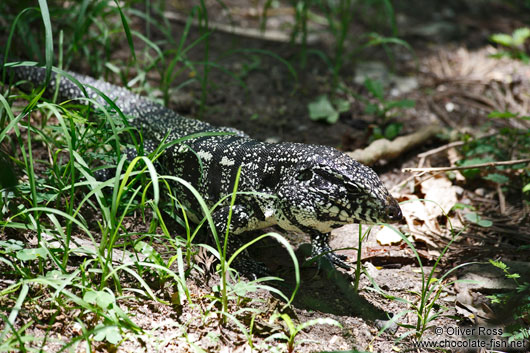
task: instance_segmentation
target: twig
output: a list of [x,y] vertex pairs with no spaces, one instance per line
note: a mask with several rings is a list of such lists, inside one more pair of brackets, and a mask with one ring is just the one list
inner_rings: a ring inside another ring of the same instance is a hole
[[432,99],[430,100],[429,101],[429,106],[434,112],[437,118],[447,125],[453,129],[457,130],[457,126],[456,125],[450,118],[443,108],[439,107]]
[[401,172],[425,172],[442,171],[461,170],[479,168],[483,168],[499,166],[504,165],[511,165],[523,163],[530,163],[530,158],[525,159],[514,160],[506,161],[492,162],[470,165],[465,166],[447,167],[443,167],[421,168],[403,168]]
[[417,155],[420,158],[422,158],[438,153],[450,148],[462,145],[466,142],[463,141],[457,141],[435,148],[425,152],[423,152]]
[[502,215],[506,214],[506,206],[505,197],[500,184],[497,184],[497,191],[499,199],[500,211]]
[[[463,141],[455,141],[445,145],[426,151],[421,153],[417,155],[420,160],[418,164],[418,167],[423,167],[423,164],[426,158],[427,157],[437,153],[445,151],[445,150],[465,144],[465,142]],[[475,138],[476,140],[493,136],[497,134],[498,133],[494,133],[476,137]]]

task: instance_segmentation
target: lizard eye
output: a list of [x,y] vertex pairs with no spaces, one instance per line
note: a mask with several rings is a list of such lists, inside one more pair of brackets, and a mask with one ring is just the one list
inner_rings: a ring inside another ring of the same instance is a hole
[[307,169],[300,171],[297,177],[297,180],[302,181],[307,181],[311,179],[313,175],[312,171],[308,169]]
[[351,184],[347,184],[346,187],[347,191],[352,194],[356,194],[357,195],[362,194],[362,191],[355,185]]

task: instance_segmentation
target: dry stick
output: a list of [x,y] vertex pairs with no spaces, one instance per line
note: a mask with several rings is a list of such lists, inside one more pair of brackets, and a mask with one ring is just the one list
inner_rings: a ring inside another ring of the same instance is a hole
[[506,214],[506,205],[504,193],[502,191],[501,185],[497,183],[497,194],[498,192],[500,211],[502,215]]
[[[420,153],[417,156],[421,159],[446,150],[450,148],[460,146],[465,144],[465,142],[463,141],[455,141],[445,145]],[[475,140],[486,138],[494,136],[498,134],[497,132],[493,133],[487,134],[484,135],[475,137]]]
[[464,144],[466,142],[462,141],[456,141],[445,145],[435,148],[425,152],[423,152],[417,155],[420,158],[422,158],[438,153],[450,148],[459,146]]
[[419,154],[418,155],[419,158],[418,167],[423,167],[424,163],[425,163],[426,157],[446,150],[453,147],[459,146],[464,144],[464,141],[456,141],[430,150]]
[[445,112],[443,108],[440,107],[431,99],[428,104],[431,109],[435,112],[436,117],[448,126],[458,131],[457,127],[454,122],[450,119],[449,115]]
[[421,168],[403,168],[401,172],[425,172],[442,171],[461,170],[479,168],[493,167],[497,166],[512,165],[523,163],[530,163],[530,158],[525,159],[513,160],[507,161],[491,162],[472,165],[451,167],[443,167]]

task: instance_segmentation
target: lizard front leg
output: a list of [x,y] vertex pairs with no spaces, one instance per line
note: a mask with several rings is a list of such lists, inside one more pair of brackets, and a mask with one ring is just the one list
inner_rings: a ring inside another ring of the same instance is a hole
[[[244,205],[233,205],[228,238],[227,251],[227,259],[239,249],[243,244],[238,235],[247,230],[253,215]],[[233,263],[233,267],[246,276],[255,278],[269,276],[268,268],[263,264],[253,259],[246,250],[237,256]],[[223,246],[226,233],[230,209],[229,205],[215,210],[212,216],[214,222],[221,246]]]
[[347,270],[351,269],[351,266],[344,262],[346,256],[337,254],[333,251],[329,245],[329,237],[330,233],[311,232],[310,237],[311,235],[312,253],[312,257],[321,256],[329,261],[331,265],[337,266]]

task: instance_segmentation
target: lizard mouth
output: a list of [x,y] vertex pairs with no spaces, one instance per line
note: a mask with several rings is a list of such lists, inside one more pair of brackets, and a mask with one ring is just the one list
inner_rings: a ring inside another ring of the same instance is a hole
[[368,224],[387,223],[399,223],[403,221],[403,215],[400,207],[397,201],[389,195],[386,205],[380,206],[373,205],[367,209],[357,214],[351,215],[357,220]]
[[403,221],[403,215],[400,207],[397,201],[397,200],[394,199],[390,197],[390,199],[386,208],[386,217],[389,222],[399,222]]

